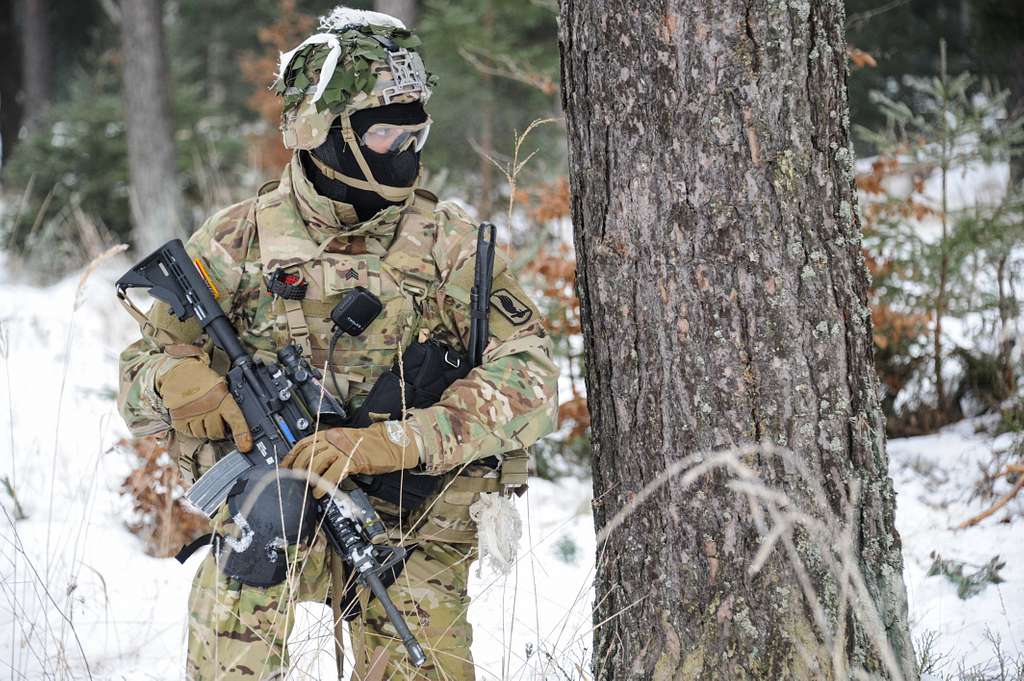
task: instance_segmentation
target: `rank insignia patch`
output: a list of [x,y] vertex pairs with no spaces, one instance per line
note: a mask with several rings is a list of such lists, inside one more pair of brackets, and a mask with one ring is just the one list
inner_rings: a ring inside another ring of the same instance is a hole
[[526,304],[506,289],[498,289],[491,294],[490,301],[492,306],[496,309],[514,325],[518,326],[527,323],[532,317],[532,309]]

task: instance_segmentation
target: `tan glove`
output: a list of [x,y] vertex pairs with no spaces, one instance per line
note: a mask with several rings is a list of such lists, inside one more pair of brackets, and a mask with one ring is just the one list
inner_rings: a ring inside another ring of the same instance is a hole
[[248,452],[252,447],[252,437],[241,411],[234,399],[230,394],[225,380],[200,360],[193,357],[186,357],[156,380],[156,388],[170,414],[173,428],[177,431],[197,438],[217,440],[227,438],[229,432],[240,452]]
[[315,485],[314,496],[320,498],[335,489],[345,477],[357,474],[380,474],[414,467],[420,462],[418,449],[400,421],[388,421],[374,424],[365,428],[332,428],[310,435],[296,443],[291,451],[281,462],[281,467],[289,467],[297,471],[305,472],[311,484]]

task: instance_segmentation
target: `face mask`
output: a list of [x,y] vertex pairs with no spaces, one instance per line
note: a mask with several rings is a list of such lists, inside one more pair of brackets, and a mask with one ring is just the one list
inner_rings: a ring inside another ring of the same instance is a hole
[[[372,173],[375,180],[383,186],[397,188],[412,187],[419,173],[420,166],[418,153],[410,149],[396,153],[379,154],[365,149],[361,149],[362,154]],[[358,172],[357,177],[363,174]]]
[[356,112],[349,117],[342,116],[331,130],[325,143],[312,152],[311,159],[319,172],[327,178],[344,185],[344,200],[354,206],[361,217],[371,210],[401,203],[408,198],[419,172],[419,152],[426,140],[431,122],[419,102],[408,104],[395,104]]

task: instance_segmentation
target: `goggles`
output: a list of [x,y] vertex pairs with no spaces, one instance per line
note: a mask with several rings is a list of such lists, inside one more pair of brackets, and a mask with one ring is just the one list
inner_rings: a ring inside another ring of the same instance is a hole
[[386,123],[375,123],[360,136],[359,141],[362,146],[376,153],[397,153],[412,147],[417,153],[422,149],[427,139],[432,120],[429,116],[423,123],[408,125],[401,125]]

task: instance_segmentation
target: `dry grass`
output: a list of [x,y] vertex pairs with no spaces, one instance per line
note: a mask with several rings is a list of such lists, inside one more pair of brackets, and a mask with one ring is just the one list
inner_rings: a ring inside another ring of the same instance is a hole
[[[73,540],[66,582],[60,589],[55,585],[57,569],[56,560],[61,551],[51,549],[54,531],[53,513],[56,507],[55,491],[57,482],[59,445],[56,438],[61,428],[61,417],[75,327],[75,316],[82,303],[86,283],[103,261],[123,251],[126,247],[116,246],[96,256],[84,269],[75,292],[73,306],[69,313],[62,371],[56,395],[57,408],[53,423],[54,443],[50,466],[49,502],[46,507],[47,529],[43,564],[32,558],[39,552],[27,550],[18,527],[18,518],[12,517],[5,506],[0,505],[10,537],[2,555],[11,565],[11,579],[0,582],[0,586],[15,624],[11,637],[21,636],[21,643],[15,646],[12,638],[12,652],[32,659],[44,676],[60,681],[79,677],[78,664],[83,668],[87,677],[92,680],[92,670],[73,618],[73,595],[83,563],[81,557],[82,544],[79,540],[84,533],[88,518],[84,518]],[[15,360],[10,355],[9,339],[5,329],[0,355],[4,360],[9,404],[13,405],[15,397],[10,381],[10,363]],[[13,407],[10,413],[11,453],[15,451],[13,433],[15,426]],[[17,659],[6,662],[13,675],[19,673]],[[90,493],[95,490],[95,469],[94,478],[89,484]],[[83,500],[84,508],[90,508],[90,498]],[[9,480],[10,492],[13,497],[14,481]]]
[[[860,569],[860,549],[853,517],[859,506],[860,489],[856,481],[851,482],[847,491],[849,500],[841,516],[834,513],[818,476],[793,452],[766,443],[714,452],[694,454],[674,463],[657,478],[638,492],[634,500],[613,517],[598,533],[598,545],[603,544],[641,504],[671,479],[678,478],[676,489],[686,489],[705,476],[722,472],[729,476],[728,489],[746,499],[751,518],[762,539],[761,546],[748,568],[750,575],[760,572],[773,552],[780,550],[801,589],[805,603],[811,611],[821,650],[797,649],[811,669],[818,665],[813,660],[828,659],[831,663],[831,679],[874,678],[863,669],[850,666],[845,648],[847,641],[847,611],[852,610],[865,629],[889,680],[902,681],[910,677],[912,661],[898,659],[888,639],[882,619]],[[810,541],[823,548],[821,556],[839,588],[838,606],[833,613],[825,608],[815,588],[807,566],[796,548],[794,533],[798,528],[809,536]],[[810,491],[809,506],[802,506],[783,492],[767,485],[745,461],[755,457],[762,460],[781,458],[788,470],[795,471],[804,487]]]
[[990,630],[986,630],[985,638],[989,645],[990,659],[984,663],[969,664],[963,660],[954,661],[949,653],[936,650],[938,635],[932,631],[925,632],[920,638],[915,641],[917,669],[926,681],[1024,681],[1024,654],[1011,655],[1006,649],[999,636]]

